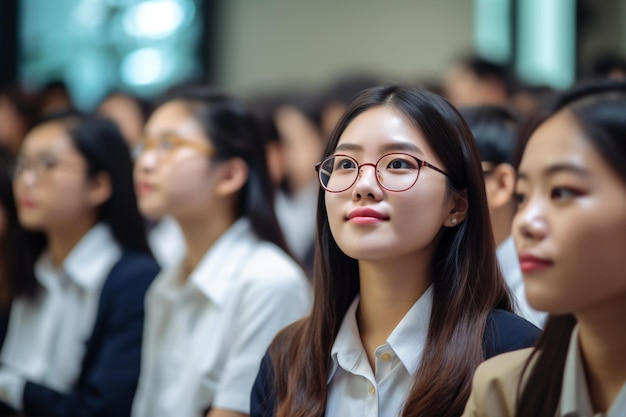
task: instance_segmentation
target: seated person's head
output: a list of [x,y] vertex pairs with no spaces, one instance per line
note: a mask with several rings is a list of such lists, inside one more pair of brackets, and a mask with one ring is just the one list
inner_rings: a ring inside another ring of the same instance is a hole
[[481,159],[485,182],[485,186],[494,235],[497,245],[510,235],[511,222],[515,209],[513,194],[515,183],[515,171],[512,165],[518,126],[518,118],[506,108],[497,106],[478,106],[461,108],[460,111],[471,129],[477,144]]

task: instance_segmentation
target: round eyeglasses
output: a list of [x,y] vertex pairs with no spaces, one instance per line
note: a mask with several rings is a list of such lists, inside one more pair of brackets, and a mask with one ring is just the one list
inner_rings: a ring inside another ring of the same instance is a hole
[[147,151],[154,150],[159,159],[163,159],[178,149],[185,147],[191,148],[208,157],[212,157],[215,153],[213,148],[207,143],[198,142],[172,135],[166,135],[159,138],[144,137],[141,141],[138,147],[138,154],[140,154]]
[[371,163],[360,164],[353,158],[347,155],[338,154],[329,156],[315,166],[320,184],[326,191],[335,193],[344,191],[352,187],[356,182],[363,167],[368,166],[374,167],[378,184],[387,191],[399,192],[407,190],[416,183],[422,167],[429,167],[447,176],[446,172],[430,164],[411,155],[403,153],[390,153],[382,156],[375,164]]

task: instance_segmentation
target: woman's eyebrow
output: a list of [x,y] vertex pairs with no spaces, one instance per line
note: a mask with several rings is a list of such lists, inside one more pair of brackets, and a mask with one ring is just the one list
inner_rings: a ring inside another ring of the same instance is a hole
[[[586,177],[590,176],[589,171],[577,165],[569,163],[557,163],[551,165],[547,167],[542,170],[542,175],[546,177],[558,174],[558,173],[567,172],[581,176],[585,176]],[[517,176],[518,179],[527,179],[527,174],[523,171],[518,171]]]
[[382,151],[408,151],[423,154],[422,150],[418,146],[413,143],[409,142],[396,142],[390,143],[380,146]]
[[[398,151],[408,151],[423,154],[422,150],[416,145],[410,142],[394,142],[385,144],[380,147],[381,151],[385,152]],[[343,143],[338,145],[335,149],[335,151],[363,151],[363,146],[358,144],[348,143]]]
[[363,149],[361,145],[349,143],[343,143],[336,146],[335,151],[359,151]]

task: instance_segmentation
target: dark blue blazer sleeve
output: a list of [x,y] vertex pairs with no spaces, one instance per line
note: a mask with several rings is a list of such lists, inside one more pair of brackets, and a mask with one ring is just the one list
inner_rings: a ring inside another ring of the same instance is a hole
[[507,352],[525,348],[532,347],[541,332],[541,330],[531,323],[509,311],[495,309],[489,315],[487,321],[483,341],[485,359]]
[[131,406],[139,376],[144,314],[144,294],[159,270],[157,263],[149,256],[135,253],[125,253],[120,260],[113,268],[105,283],[101,294],[98,313],[92,335],[87,343],[80,376],[72,392],[63,394],[41,385],[31,382],[27,382],[24,393],[24,415],[29,416],[70,417],[126,417],[130,415]]
[[274,378],[273,369],[269,355],[267,352],[261,363],[259,371],[252,389],[251,398],[251,404],[250,417],[271,417],[275,415],[276,409],[276,397],[274,385]]

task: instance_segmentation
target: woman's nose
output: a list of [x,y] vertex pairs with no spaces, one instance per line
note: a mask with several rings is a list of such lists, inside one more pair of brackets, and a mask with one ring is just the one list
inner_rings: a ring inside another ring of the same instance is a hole
[[546,207],[542,202],[530,200],[516,214],[513,221],[513,230],[520,238],[530,240],[541,240],[547,235],[548,227],[545,214]]
[[353,190],[353,199],[371,198],[377,200],[379,200],[382,196],[383,191],[378,180],[376,167],[372,164],[362,164],[359,168],[359,172]]

